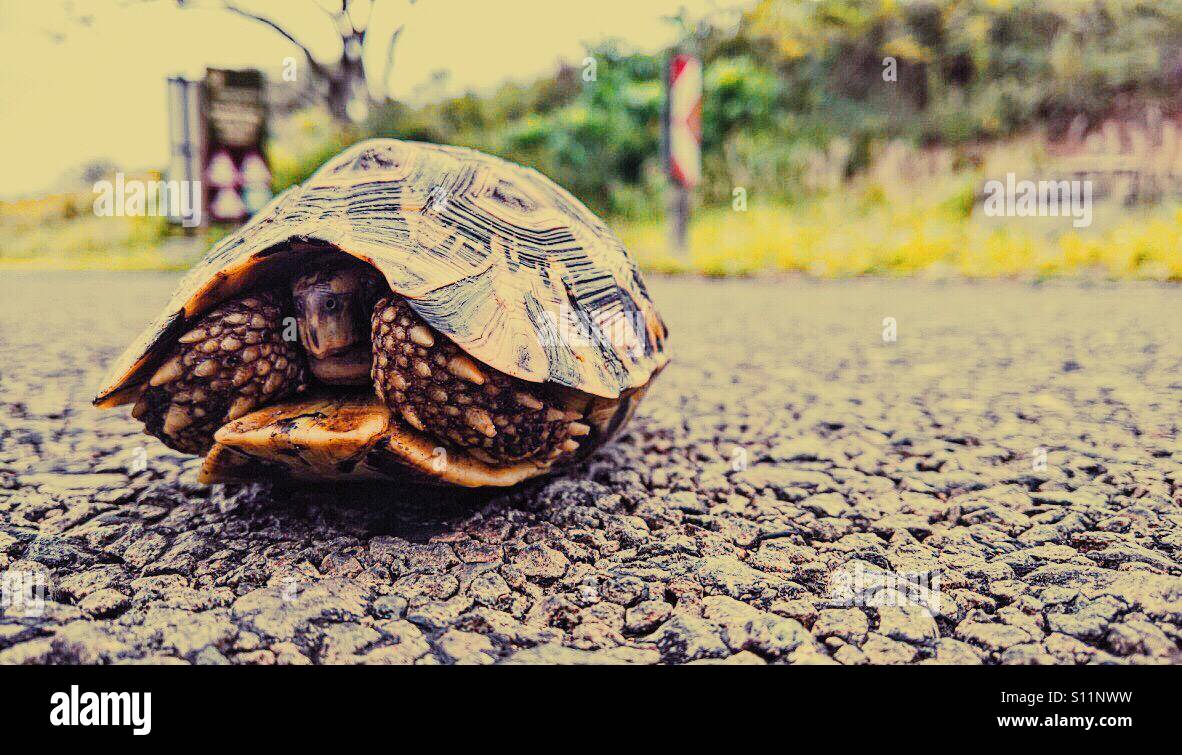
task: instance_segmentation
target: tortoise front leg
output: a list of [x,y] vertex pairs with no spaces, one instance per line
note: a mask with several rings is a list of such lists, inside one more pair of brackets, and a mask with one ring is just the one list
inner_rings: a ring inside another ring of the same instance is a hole
[[145,423],[145,430],[170,447],[186,453],[205,454],[212,445],[214,433],[224,424],[258,407],[304,389],[306,378],[303,356],[297,343],[282,340],[283,299],[277,292],[265,291],[224,303],[201,318],[194,327],[179,338],[175,348],[150,379],[131,414]]
[[372,371],[377,395],[409,425],[446,443],[467,449],[474,457],[490,463],[505,463],[525,460],[552,461],[574,452],[580,446],[576,439],[590,432],[582,414],[567,410],[550,397],[544,385],[521,380],[474,361],[449,339],[433,330],[400,296],[380,300],[373,310],[372,325],[373,362]]

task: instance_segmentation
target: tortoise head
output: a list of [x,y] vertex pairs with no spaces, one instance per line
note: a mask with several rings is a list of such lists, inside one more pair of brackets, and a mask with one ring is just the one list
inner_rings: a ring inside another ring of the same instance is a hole
[[306,352],[311,371],[320,381],[330,384],[361,385],[369,383],[372,358],[370,342],[370,318],[374,304],[387,289],[377,272],[369,265],[351,260],[337,260],[318,265],[294,280],[292,290],[298,325],[299,339]]

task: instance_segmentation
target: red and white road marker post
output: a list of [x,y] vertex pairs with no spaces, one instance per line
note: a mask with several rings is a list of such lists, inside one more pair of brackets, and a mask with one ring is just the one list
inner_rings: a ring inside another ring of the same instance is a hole
[[669,208],[671,246],[675,254],[685,255],[688,245],[688,228],[691,205],[691,193],[701,180],[701,151],[702,64],[696,57],[686,54],[674,54],[670,59],[667,79],[665,135],[665,155],[668,174],[671,186]]

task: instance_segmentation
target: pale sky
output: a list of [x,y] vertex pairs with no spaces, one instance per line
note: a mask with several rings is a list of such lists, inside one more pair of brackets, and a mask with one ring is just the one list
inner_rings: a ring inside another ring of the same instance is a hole
[[[276,73],[289,55],[303,62],[300,51],[269,28],[219,9],[216,0],[188,0],[192,8],[181,10],[173,0],[0,0],[0,198],[37,195],[58,183],[64,173],[92,159],[108,159],[127,170],[164,166],[167,159],[166,78],[177,73],[199,78],[207,67],[256,67]],[[748,4],[742,0],[419,0],[412,6],[404,0],[379,0],[369,34],[384,36],[401,21],[406,25],[397,48],[390,88],[393,97],[408,98],[438,69],[448,70],[450,91],[488,90],[505,79],[527,80],[553,70],[560,59],[576,63],[584,58],[584,44],[614,36],[635,49],[654,51],[674,40],[675,28],[665,18],[684,6],[694,18]],[[323,61],[337,56],[340,43],[327,19],[311,0],[241,0],[240,6],[280,20]],[[368,54],[384,59],[385,51],[374,45]]]

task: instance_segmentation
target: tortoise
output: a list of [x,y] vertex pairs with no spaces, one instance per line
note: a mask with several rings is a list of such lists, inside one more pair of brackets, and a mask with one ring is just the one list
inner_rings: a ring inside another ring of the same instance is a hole
[[582,459],[623,428],[653,380],[668,362],[667,333],[633,259],[606,225],[568,192],[532,169],[466,148],[377,138],[356,144],[326,162],[308,180],[280,194],[244,226],[211,249],[184,277],[165,309],[113,364],[94,402],[100,408],[132,403],[147,432],[177,451],[205,456],[198,478],[204,484],[274,477],[303,480],[381,478],[461,486],[508,486]]

